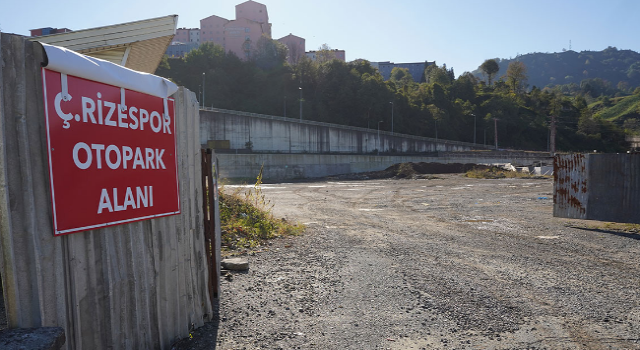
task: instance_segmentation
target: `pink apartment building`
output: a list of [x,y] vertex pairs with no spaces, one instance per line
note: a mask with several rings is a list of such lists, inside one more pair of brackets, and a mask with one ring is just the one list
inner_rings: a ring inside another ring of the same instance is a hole
[[209,42],[225,47],[224,29],[225,25],[230,21],[224,18],[214,15],[204,18],[205,19],[200,20],[200,29],[201,33],[200,35],[202,43]]
[[205,18],[200,21],[200,38],[202,43],[209,42],[223,46],[226,52],[232,52],[242,59],[249,59],[259,39],[263,34],[271,39],[271,23],[268,22],[268,14],[266,5],[250,0],[236,6],[236,20],[228,20],[215,15]]
[[290,65],[295,65],[299,62],[300,58],[304,55],[306,50],[305,45],[305,39],[294,35],[290,34],[286,36],[276,40],[288,47],[288,53],[287,60]]
[[200,44],[200,28],[177,28],[174,37],[171,44],[180,43],[186,44],[189,43],[195,43]]

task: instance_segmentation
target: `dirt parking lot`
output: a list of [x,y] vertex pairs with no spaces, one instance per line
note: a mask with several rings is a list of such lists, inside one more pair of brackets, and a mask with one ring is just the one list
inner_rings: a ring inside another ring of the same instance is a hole
[[326,181],[307,183],[263,185],[264,192],[273,203],[275,215],[305,223],[309,229],[301,236],[274,240],[272,244],[249,256],[250,270],[223,281],[218,315],[215,321],[198,330],[188,348],[249,349],[640,349],[640,235],[589,228],[589,223],[552,217],[552,179],[469,179],[459,175],[438,175],[439,179],[407,180]]

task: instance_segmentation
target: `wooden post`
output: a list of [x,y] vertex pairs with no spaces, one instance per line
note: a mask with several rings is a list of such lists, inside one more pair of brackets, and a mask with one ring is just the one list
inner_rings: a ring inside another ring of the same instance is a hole
[[555,141],[556,135],[556,116],[552,114],[551,118],[550,131],[550,155],[553,156],[555,155],[556,147]]

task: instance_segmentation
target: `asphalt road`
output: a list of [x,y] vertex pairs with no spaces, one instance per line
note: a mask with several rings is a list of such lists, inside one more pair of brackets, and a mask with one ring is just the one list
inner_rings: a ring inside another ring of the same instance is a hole
[[589,226],[589,222],[552,218],[552,180],[514,179],[488,180],[468,179],[458,175],[440,175],[441,179],[412,180],[325,181],[310,183],[264,185],[263,190],[273,203],[275,215],[306,223],[308,230],[301,236],[275,240],[271,245],[248,257],[251,264],[249,272],[237,274],[222,284],[222,293],[217,320],[194,332],[194,339],[181,348],[200,349],[598,349],[640,349],[640,235],[573,226]]

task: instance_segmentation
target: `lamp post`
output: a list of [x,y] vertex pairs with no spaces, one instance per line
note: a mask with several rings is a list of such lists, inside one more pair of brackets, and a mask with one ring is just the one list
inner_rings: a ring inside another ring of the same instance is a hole
[[377,136],[378,134],[377,140],[378,142],[377,151],[378,156],[380,152],[380,123],[384,122],[383,121],[379,121],[377,124]]
[[202,101],[202,85],[199,85],[199,96],[198,96],[200,101]]
[[476,144],[476,133],[477,135],[476,126],[476,119],[477,119],[475,114],[471,114],[474,118],[474,128],[473,143]]
[[498,150],[498,134],[497,123],[498,119],[496,118],[494,118],[494,127],[495,145],[495,149]]
[[302,96],[302,87],[299,87],[300,95],[300,121],[302,121],[303,110],[302,109],[302,101],[303,103]]
[[389,102],[392,106],[392,111],[391,115],[392,121],[392,126],[391,131],[393,135],[394,131],[394,102],[392,101],[390,102]]
[[203,72],[202,75],[203,82],[202,85],[202,100],[203,110],[205,107],[205,72]]
[[284,97],[284,116],[286,119],[286,94]]

